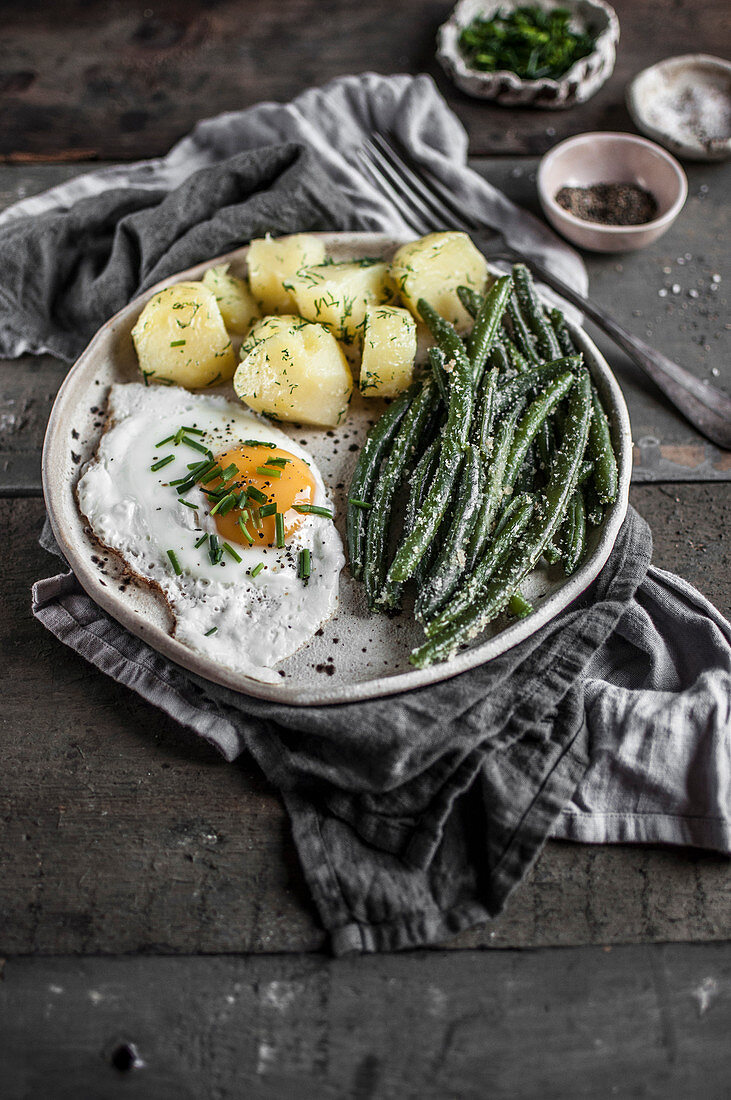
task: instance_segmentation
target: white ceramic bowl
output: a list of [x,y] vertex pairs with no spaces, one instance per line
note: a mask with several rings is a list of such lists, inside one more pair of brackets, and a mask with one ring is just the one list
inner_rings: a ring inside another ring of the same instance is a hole
[[594,50],[586,57],[579,60],[558,80],[547,78],[527,80],[510,71],[483,72],[470,68],[459,47],[459,37],[462,31],[477,16],[489,16],[525,5],[526,0],[460,0],[447,22],[439,28],[437,58],[454,83],[467,94],[508,106],[524,106],[549,109],[561,109],[589,99],[608,79],[614,68],[619,31],[619,22],[613,9],[602,0],[530,0],[545,9],[560,7],[571,11],[572,23],[592,32],[596,39]]
[[[605,132],[590,132],[562,141],[543,157],[538,170],[538,192],[544,214],[553,227],[574,244],[586,249],[602,252],[619,252],[641,249],[663,235],[676,219],[687,198],[688,185],[684,170],[669,153],[646,139],[629,134]],[[564,186],[588,187],[600,183],[625,183],[636,184],[653,194],[658,204],[658,216],[649,223],[631,226],[610,226],[583,220],[561,207],[555,200],[556,193]]]
[[724,159],[731,154],[731,62],[708,55],[695,54],[669,58],[644,70],[636,76],[628,87],[626,97],[629,113],[640,130],[679,156],[692,160],[712,161]]

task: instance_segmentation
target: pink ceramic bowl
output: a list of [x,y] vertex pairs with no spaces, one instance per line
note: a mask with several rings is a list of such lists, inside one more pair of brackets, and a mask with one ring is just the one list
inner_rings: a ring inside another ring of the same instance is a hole
[[[538,174],[538,191],[544,214],[553,227],[575,245],[590,250],[602,252],[620,252],[640,249],[659,238],[673,223],[684,205],[688,190],[687,178],[679,163],[668,153],[653,142],[631,134],[592,131],[561,142],[542,158]],[[631,183],[642,187],[654,195],[658,204],[658,216],[651,222],[633,226],[609,226],[583,220],[558,205],[554,197],[563,186],[587,187],[599,183]]]

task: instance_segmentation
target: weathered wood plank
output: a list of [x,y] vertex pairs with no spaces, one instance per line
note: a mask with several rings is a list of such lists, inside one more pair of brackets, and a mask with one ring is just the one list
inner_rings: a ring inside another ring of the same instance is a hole
[[726,1100],[731,1069],[731,950],[727,944],[528,952],[436,953],[331,961],[314,957],[90,959],[8,959],[0,989],[0,1023],[3,1035],[3,1095],[9,1100],[54,1096],[54,1100],[137,1098],[257,1098],[392,1100],[402,1097],[513,1100],[517,1097],[561,1100],[568,1095],[584,1100],[614,1097]]
[[541,153],[568,134],[595,129],[633,129],[623,101],[626,82],[643,67],[666,56],[689,51],[719,53],[727,12],[724,0],[684,3],[673,0],[614,0],[622,31],[616,70],[608,83],[591,101],[567,111],[508,110],[466,97],[451,85],[435,61],[435,33],[452,8],[451,0],[371,0],[366,6],[332,0],[315,14],[311,0],[283,0],[275,6],[251,0],[222,0],[213,6],[196,0],[160,0],[149,9],[116,0],[88,4],[80,0],[45,6],[39,19],[37,5],[8,0],[3,4],[3,39],[0,49],[0,156],[17,161],[94,158],[132,159],[162,154],[200,119],[269,99],[285,101],[305,88],[343,74],[363,72],[429,72],[466,125],[473,154]]
[[[301,951],[321,948],[325,941],[301,876],[283,808],[248,758],[231,767],[129,691],[113,683],[55,641],[32,618],[29,605],[31,581],[55,571],[58,564],[34,543],[43,515],[41,501],[3,501],[0,510],[6,550],[1,578],[0,646],[4,655],[4,753],[0,808],[0,953],[47,953]],[[500,920],[490,927],[462,935],[452,946],[522,946],[674,940],[717,940],[731,937],[731,881],[727,859],[703,852],[551,844]],[[657,562],[694,582],[723,609],[731,607],[731,576],[726,535],[731,528],[731,486],[637,487],[632,497],[654,526]]]

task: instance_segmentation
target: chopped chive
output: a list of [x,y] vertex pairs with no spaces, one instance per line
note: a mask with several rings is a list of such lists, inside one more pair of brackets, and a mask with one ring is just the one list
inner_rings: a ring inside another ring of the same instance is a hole
[[291,460],[289,458],[279,457],[273,457],[265,461],[268,466],[276,466],[284,468]]
[[196,510],[198,506],[190,502],[185,500],[179,499],[179,503],[191,509]]
[[204,475],[210,472],[216,465],[215,460],[211,459],[205,459],[194,466],[191,471],[191,476],[198,480]]
[[187,481],[198,481],[199,473],[206,473],[207,466],[210,466],[210,462],[193,462],[192,466],[189,466],[190,473],[186,474],[185,477],[178,477],[178,481],[170,482],[170,485],[180,485]]
[[198,548],[204,544],[207,540],[209,536],[207,532],[201,536],[195,544],[195,548]]
[[277,512],[277,507],[276,503],[270,503],[261,507],[259,511],[262,518],[273,515]]
[[204,485],[221,474],[221,468],[216,462],[205,474],[197,479]]
[[212,564],[218,564],[222,556],[223,552],[219,545],[219,540],[215,534],[211,534],[209,538],[209,558]]
[[171,348],[184,346],[187,340],[183,339],[182,340],[172,341],[170,343]]
[[356,507],[369,510],[372,509],[373,505],[366,501],[358,499],[349,498],[348,503]]
[[163,440],[155,444],[155,448],[160,448],[166,444],[175,440],[175,436],[174,434],[167,437]]
[[245,489],[238,493],[237,498],[237,505],[241,510],[244,506],[247,500],[247,494]]
[[180,575],[182,573],[182,569],[179,563],[176,555],[173,550],[167,550],[167,554],[173,567],[174,571],[176,575]]
[[242,559],[240,555],[234,550],[228,542],[224,542],[222,545],[223,550],[225,550],[237,563],[241,563]]
[[279,479],[282,475],[282,470],[276,467],[265,465],[256,468],[256,472],[264,476],[271,476]]
[[253,579],[263,570],[264,566],[264,562],[259,562],[255,567],[251,569],[250,574]]
[[204,454],[209,458],[213,457],[209,449],[196,441],[191,439],[183,434],[181,442]]
[[334,515],[332,511],[322,507],[309,504],[295,504],[293,506],[296,511],[302,514],[312,514],[326,517],[332,519]]
[[238,471],[238,467],[232,463],[222,472],[221,477],[222,481],[226,482],[232,479]]
[[252,507],[251,512],[251,518],[255,528],[258,530],[261,530],[263,526],[261,515],[261,510],[257,507]]
[[265,447],[271,449],[276,449],[276,444],[271,442],[250,439],[242,441],[244,446],[258,446]]
[[210,636],[216,632],[218,628],[214,626],[206,632],[204,633],[204,637],[206,637]]
[[236,494],[231,494],[221,502],[219,514],[223,516],[227,515],[236,505]]
[[255,501],[259,504],[266,504],[268,499],[265,493],[264,493],[254,486],[251,485],[247,487],[247,496]]
[[162,468],[167,465],[174,460],[175,456],[169,455],[152,464],[150,468],[151,471],[156,471]]
[[203,436],[205,434],[204,430],[199,429],[193,426],[184,425],[181,427],[181,431],[190,433]]
[[309,549],[304,548],[299,552],[298,571],[298,576],[307,583],[311,573],[311,554]]
[[182,440],[184,433],[184,428],[179,428],[176,433],[174,439],[175,445],[179,445]]
[[284,515],[280,512],[275,512],[275,544],[277,548],[283,548],[285,544],[285,538]]
[[250,545],[254,544],[254,539],[246,527],[244,517],[239,517],[238,521],[238,525]]
[[[215,506],[211,510],[210,514],[214,515],[219,512],[223,515],[235,505],[236,501],[236,494],[227,494],[219,499]],[[226,512],[221,510],[226,506]]]
[[177,489],[176,490],[179,496],[184,495],[193,489],[196,484],[195,479],[189,477],[180,482],[171,482],[170,485],[176,485]]

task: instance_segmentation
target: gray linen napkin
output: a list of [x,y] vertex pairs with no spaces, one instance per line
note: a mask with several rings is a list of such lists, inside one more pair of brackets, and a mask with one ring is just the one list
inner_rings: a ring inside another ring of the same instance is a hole
[[[635,840],[690,843],[729,851],[729,700],[731,696],[731,627],[694,589],[650,566],[650,531],[631,511],[608,564],[590,590],[557,620],[500,659],[442,684],[385,700],[323,708],[296,708],[261,702],[203,681],[160,657],[101,611],[67,572],[34,586],[34,613],[61,641],[216,745],[229,760],[248,748],[285,798],[306,877],[335,951],[391,949],[432,943],[498,912],[551,833],[589,841]],[[0,222],[0,259],[7,274],[0,304],[0,352],[52,349],[69,357],[85,335],[132,294],[168,274],[227,249],[270,227],[277,233],[307,227],[404,229],[357,169],[354,151],[366,130],[395,126],[403,141],[434,168],[465,202],[478,203],[520,249],[540,256],[577,285],[586,286],[579,258],[464,167],[465,135],[427,78],[366,76],[312,90],[286,106],[267,104],[201,124],[162,161],[94,174],[13,208]],[[33,306],[19,324],[13,317],[24,281],[34,288]],[[57,263],[65,265],[63,281],[53,275]],[[43,545],[56,546],[47,530]]]

